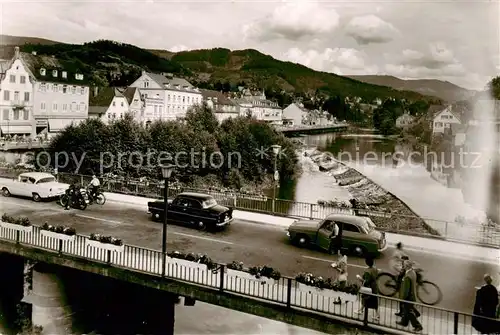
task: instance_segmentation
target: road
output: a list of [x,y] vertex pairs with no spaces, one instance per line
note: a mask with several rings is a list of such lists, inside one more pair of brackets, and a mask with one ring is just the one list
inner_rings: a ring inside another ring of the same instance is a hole
[[[201,232],[193,229],[172,225],[168,227],[167,247],[169,251],[176,250],[186,252],[206,253],[216,261],[227,263],[234,261],[243,261],[246,266],[258,266],[267,265],[278,269],[283,275],[294,276],[300,272],[307,272],[328,277],[335,275],[329,265],[337,258],[317,251],[297,248],[289,243],[282,227],[273,226],[243,221],[235,221],[226,231],[217,233]],[[30,200],[11,197],[1,198],[0,209],[1,213],[18,216],[28,216],[33,224],[41,225],[45,222],[54,225],[66,225],[74,227],[79,234],[100,233],[122,238],[124,243],[161,250],[162,224],[151,221],[144,208],[108,202],[103,206],[94,205],[84,211],[74,210],[66,211],[54,203],[35,203]],[[425,271],[425,278],[441,286],[444,297],[440,307],[471,313],[473,307],[475,294],[474,286],[481,285],[484,273],[489,273],[498,276],[499,265],[481,262],[473,259],[455,258],[451,249],[449,255],[439,254],[435,255],[428,252],[408,251],[409,256],[418,262]],[[365,260],[353,257],[349,257],[349,276],[352,280],[356,274],[362,274]],[[389,269],[389,256],[393,250],[387,250],[385,254],[376,260],[376,266],[381,269]]]

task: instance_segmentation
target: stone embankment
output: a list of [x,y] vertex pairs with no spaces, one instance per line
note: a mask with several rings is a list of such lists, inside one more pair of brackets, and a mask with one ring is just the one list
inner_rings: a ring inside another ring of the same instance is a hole
[[[431,227],[413,211],[401,200],[375,183],[371,180],[354,169],[349,167],[337,160],[331,154],[315,150],[303,151],[303,156],[307,157],[313,162],[318,165],[320,171],[324,172],[332,176],[339,187],[346,188],[350,194],[358,203],[358,208],[372,212],[376,212],[378,214],[369,215],[373,222],[379,227],[389,231],[409,231],[422,234],[423,233],[435,235],[439,235],[437,231]],[[352,204],[348,201],[340,201],[334,199],[332,200],[321,200],[317,202],[321,205],[335,207],[352,208]]]

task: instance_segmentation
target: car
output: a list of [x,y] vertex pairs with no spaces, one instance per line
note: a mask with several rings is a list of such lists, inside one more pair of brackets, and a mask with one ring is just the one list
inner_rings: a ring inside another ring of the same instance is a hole
[[69,186],[69,184],[61,183],[57,182],[56,178],[52,174],[41,172],[25,172],[27,173],[22,173],[16,178],[0,178],[0,188],[3,196],[8,196],[13,195],[17,196],[30,197],[37,202],[43,199],[53,199],[58,198],[65,193]]
[[[169,222],[171,221],[185,225],[195,227],[200,230],[209,230],[222,229],[228,226],[233,220],[233,209],[217,204],[217,201],[211,196],[207,194],[190,192],[179,193],[173,200],[168,200],[168,210],[167,218]],[[152,215],[153,220],[158,221],[164,220],[164,208],[165,204],[162,199],[157,201],[148,202],[148,213]]]
[[377,230],[375,225],[369,217],[344,214],[332,214],[321,220],[298,220],[291,224],[286,230],[288,236],[291,242],[302,247],[314,246],[325,251],[329,251],[330,241],[330,237],[333,232],[333,223],[336,223],[342,231],[342,249],[360,256],[378,255],[387,249],[387,242],[385,237],[385,233]]

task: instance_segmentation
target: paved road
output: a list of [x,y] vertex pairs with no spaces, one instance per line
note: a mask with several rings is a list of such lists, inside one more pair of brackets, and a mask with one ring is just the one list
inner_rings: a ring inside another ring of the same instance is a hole
[[[244,261],[247,266],[269,265],[278,269],[285,275],[294,276],[299,272],[304,271],[323,276],[334,276],[329,264],[337,258],[316,251],[301,249],[289,244],[283,228],[279,227],[242,221],[236,221],[227,231],[218,233],[199,232],[193,229],[176,226],[169,226],[168,235],[168,249],[190,252],[206,253],[215,260],[221,262]],[[35,203],[27,199],[12,198],[1,198],[0,212],[12,215],[24,215],[29,217],[34,224],[41,225],[46,221],[50,224],[63,224],[75,227],[79,234],[99,233],[112,235],[123,239],[126,243],[161,250],[161,233],[162,225],[151,221],[145,210],[137,207],[113,203],[108,203],[103,206],[92,206],[84,211],[75,210],[65,211],[54,203]],[[436,282],[442,289],[444,297],[441,307],[467,312],[472,311],[475,292],[474,286],[481,284],[484,273],[498,274],[500,266],[466,259],[453,258],[453,250],[449,255],[435,255],[425,252],[409,251],[408,254],[426,270],[427,279]],[[362,259],[351,257],[349,261],[349,275],[351,279],[363,271],[364,263]],[[390,249],[375,262],[380,269],[388,269]]]

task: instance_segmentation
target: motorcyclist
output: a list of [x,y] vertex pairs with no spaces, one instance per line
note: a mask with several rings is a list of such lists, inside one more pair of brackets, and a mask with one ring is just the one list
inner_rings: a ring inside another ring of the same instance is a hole
[[94,175],[93,174],[92,179],[89,184],[90,191],[91,201],[94,201],[99,193],[100,182],[96,175]]
[[66,203],[66,205],[65,210],[69,210],[77,200],[77,191],[78,189],[76,184],[72,183],[65,192],[68,198],[68,200]]

